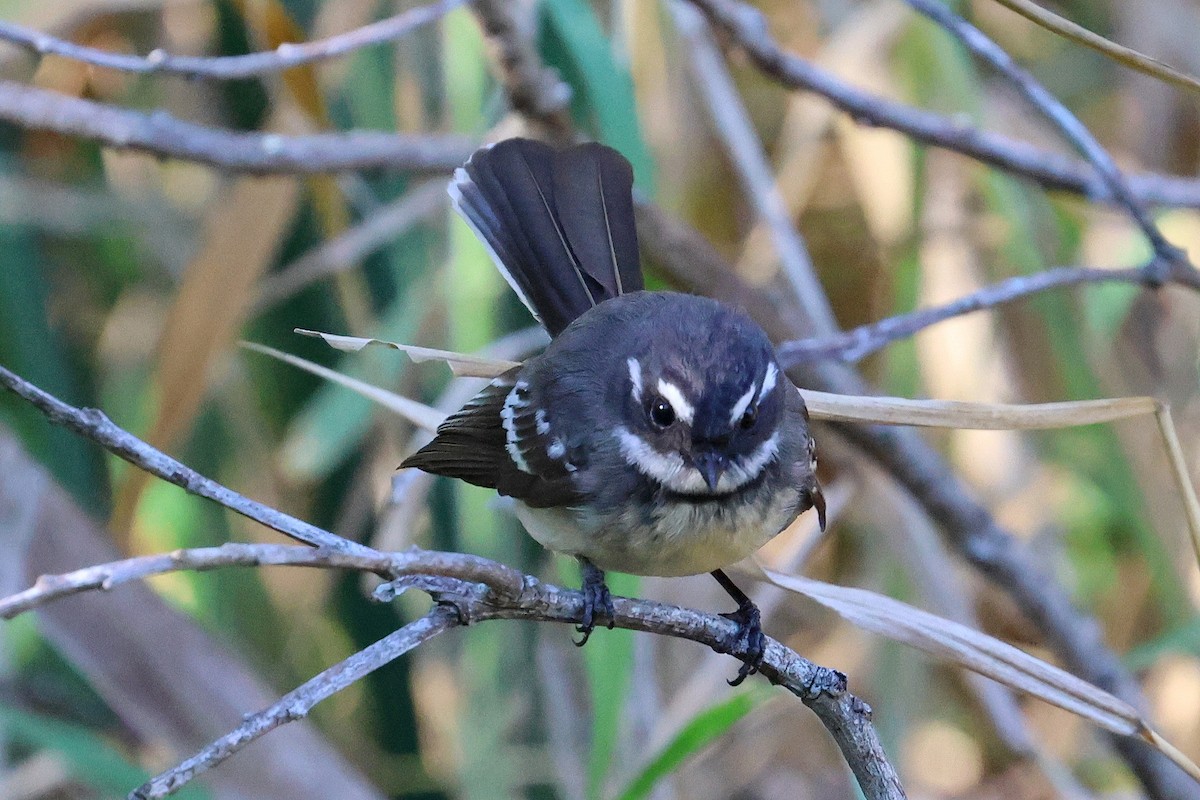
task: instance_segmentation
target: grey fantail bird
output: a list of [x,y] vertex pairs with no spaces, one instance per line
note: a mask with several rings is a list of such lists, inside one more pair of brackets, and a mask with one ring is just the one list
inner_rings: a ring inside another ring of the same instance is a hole
[[601,614],[612,624],[612,604],[603,578],[604,569],[657,577],[711,573],[738,603],[738,636],[728,649],[746,653],[735,684],[758,669],[765,643],[756,606],[720,569],[753,552],[814,505],[824,528],[824,502],[816,476],[815,448],[803,399],[782,371],[763,329],[743,314],[710,299],[678,293],[643,291],[632,203],[632,168],[617,151],[593,143],[558,150],[533,140],[511,139],[477,151],[455,175],[449,189],[454,207],[484,243],[504,277],[553,338],[546,351],[499,377],[439,427],[436,437],[402,465],[492,488],[516,501],[517,514],[530,534],[546,548],[578,557],[584,576],[583,644]]

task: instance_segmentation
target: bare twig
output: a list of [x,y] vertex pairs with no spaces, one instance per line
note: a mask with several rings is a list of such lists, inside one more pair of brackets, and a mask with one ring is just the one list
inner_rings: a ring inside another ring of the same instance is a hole
[[[107,104],[74,98],[12,82],[0,80],[0,119],[27,129],[49,131],[99,142],[114,148],[136,150],[163,157],[177,158],[249,174],[316,174],[375,169],[449,174],[471,154],[477,143],[465,137],[447,134],[425,136],[366,131],[305,135],[235,132],[182,121],[162,111],[146,113]],[[785,84],[822,94],[862,123],[889,127],[925,143],[949,149],[1028,178],[1049,189],[1078,193],[1100,203],[1113,201],[1098,173],[1078,159],[1047,152],[1034,146],[974,128],[964,121],[922,111],[859,91],[816,69],[799,58],[784,73],[768,72]],[[1200,180],[1148,173],[1129,177],[1130,190],[1146,204],[1200,208]],[[830,85],[810,86],[787,79],[792,69],[817,71]],[[691,0],[697,4],[712,3],[723,5],[731,0]],[[843,103],[841,93],[848,92],[853,103]],[[795,58],[775,50],[783,60]]]
[[452,9],[464,4],[467,0],[440,0],[429,5],[415,7],[398,14],[325,39],[310,42],[282,44],[273,51],[230,56],[202,57],[173,55],[157,49],[145,56],[111,52],[81,45],[7,21],[0,21],[0,40],[26,49],[40,56],[53,55],[96,66],[134,73],[169,75],[220,80],[234,80],[276,72],[301,65],[334,58],[368,46],[394,41],[414,30],[439,19]]
[[905,0],[909,5],[954,35],[975,55],[996,69],[1081,152],[1102,178],[1111,196],[1125,208],[1150,242],[1158,258],[1158,268],[1170,269],[1175,262],[1187,262],[1183,250],[1168,242],[1149,215],[1141,200],[1134,195],[1112,157],[1078,118],[1001,47],[973,25],[937,0]]
[[284,724],[305,718],[315,705],[434,637],[459,624],[453,607],[437,606],[424,617],[396,631],[319,674],[287,694],[267,709],[248,716],[238,728],[219,738],[179,764],[155,777],[129,795],[130,800],[150,800],[170,796],[200,774],[218,765],[250,743]]
[[1000,4],[1040,26],[1070,40],[1088,47],[1125,66],[1170,83],[1174,85],[1194,91],[1200,90],[1200,80],[1165,63],[1105,38],[1028,0],[994,0]]
[[[1158,276],[1148,267],[1113,270],[1081,267],[1062,267],[1028,275],[1016,276],[986,287],[944,305],[894,316],[837,334],[783,342],[778,349],[780,359],[787,367],[829,359],[850,363],[855,363],[893,342],[909,337],[922,330],[944,320],[981,310],[994,308],[1052,288],[1097,283],[1123,283],[1155,287]],[[1171,272],[1170,281],[1200,290],[1200,272],[1189,268]]]
[[0,365],[0,385],[39,409],[54,423],[66,427],[99,444],[110,452],[151,473],[194,494],[214,501],[240,514],[311,546],[324,548],[332,552],[350,554],[374,553],[372,549],[333,534],[282,512],[255,502],[232,490],[207,478],[117,426],[99,409],[81,409],[63,402]]
[[[157,573],[182,569],[211,569],[225,566],[276,564],[347,567],[376,573],[395,580],[375,592],[381,600],[412,586],[453,604],[455,610],[431,612],[424,627],[408,626],[313,679],[271,707],[131,795],[136,798],[162,797],[176,790],[195,775],[227,758],[247,743],[283,723],[304,716],[313,705],[454,623],[501,618],[578,622],[583,614],[583,594],[542,583],[497,563],[469,555],[417,550],[388,554],[349,541],[245,497],[197,473],[119,428],[97,409],[75,409],[0,366],[0,384],[42,411],[50,421],[67,427],[155,475],[317,548],[234,544],[98,565],[61,576],[40,578],[30,590],[0,602],[0,613],[11,616],[53,599],[92,589],[102,589]],[[872,800],[898,800],[905,795],[870,723],[870,708],[846,691],[845,676],[812,663],[775,641],[769,640],[762,672],[768,679],[787,688],[818,714],[843,751],[866,796]],[[646,601],[617,598],[615,625],[692,640],[740,658],[746,656],[734,622],[718,616]]]
[[240,133],[182,121],[162,111],[145,113],[74,97],[9,81],[0,80],[0,119],[32,130],[44,130],[95,141],[120,149],[137,150],[159,156],[178,158],[251,174],[283,173],[307,174],[378,168],[402,171],[448,173],[465,161],[476,145],[472,140],[456,135],[414,135],[369,131],[291,136],[269,133]]

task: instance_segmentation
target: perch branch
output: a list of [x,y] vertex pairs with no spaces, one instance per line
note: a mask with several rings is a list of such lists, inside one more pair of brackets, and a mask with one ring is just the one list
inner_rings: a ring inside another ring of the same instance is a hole
[[[430,616],[391,635],[327,671],[285,696],[281,701],[132,794],[133,798],[163,797],[179,788],[199,772],[216,765],[246,744],[283,723],[304,716],[314,704],[453,624],[504,618],[579,623],[583,609],[583,594],[543,583],[494,562],[471,555],[415,550],[385,554],[342,538],[238,494],[161,453],[112,423],[101,411],[70,406],[0,366],[0,384],[44,413],[52,423],[63,425],[152,474],[317,548],[270,545],[229,545],[126,560],[39,579],[30,590],[0,601],[0,615],[9,617],[53,599],[178,569],[212,569],[225,566],[278,564],[349,567],[395,579],[376,590],[376,597],[385,600],[408,587],[418,588],[455,607],[453,611],[435,610]],[[870,722],[870,708],[847,692],[844,675],[811,663],[779,643],[769,639],[762,672],[771,682],[784,686],[814,710],[833,736],[870,800],[899,800],[906,796]],[[616,626],[692,640],[740,658],[746,655],[737,637],[737,624],[722,617],[642,600],[616,598]]]
[[418,135],[368,131],[290,136],[272,133],[242,133],[186,122],[163,111],[145,113],[0,79],[0,120],[33,130],[42,130],[99,142],[115,148],[141,151],[162,157],[172,157],[251,174],[285,173],[310,174],[377,168],[428,173],[448,173],[465,161],[477,144],[471,139],[453,135]]
[[[848,363],[855,363],[894,342],[909,337],[926,328],[948,319],[981,310],[990,309],[1054,288],[1095,283],[1124,283],[1152,287],[1157,285],[1159,279],[1151,267],[1112,270],[1081,267],[1062,267],[1028,275],[1016,276],[986,287],[943,305],[894,316],[837,334],[783,342],[778,349],[781,362],[788,367],[830,359]],[[1171,272],[1169,281],[1200,291],[1200,272],[1188,268]]]
[[270,51],[231,56],[214,56],[206,57],[173,55],[157,48],[145,56],[112,52],[82,45],[7,21],[0,21],[0,40],[25,49],[39,56],[53,55],[100,67],[140,74],[175,75],[191,78],[226,80],[242,79],[281,71],[297,66],[334,58],[368,46],[394,41],[416,29],[439,19],[451,10],[464,4],[467,0],[441,0],[428,5],[415,7],[393,16],[324,39],[301,43],[285,43]]

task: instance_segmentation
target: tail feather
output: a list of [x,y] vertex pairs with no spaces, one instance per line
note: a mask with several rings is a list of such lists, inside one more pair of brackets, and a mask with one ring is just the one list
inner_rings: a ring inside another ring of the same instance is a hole
[[632,168],[617,151],[593,143],[557,151],[541,142],[513,138],[476,152],[464,167],[457,170],[450,189],[453,205],[486,245],[498,268],[528,308],[554,336],[589,308],[605,299],[642,288],[632,201]]

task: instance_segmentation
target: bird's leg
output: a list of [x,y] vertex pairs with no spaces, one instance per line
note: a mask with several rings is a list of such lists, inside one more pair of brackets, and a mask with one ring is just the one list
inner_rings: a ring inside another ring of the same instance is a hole
[[612,629],[614,625],[615,612],[611,596],[604,579],[604,572],[583,556],[578,558],[582,575],[582,592],[584,596],[584,607],[580,625],[576,629],[583,636],[575,642],[576,646],[584,646],[595,626],[596,616],[607,617],[607,628]]
[[723,571],[719,569],[710,573],[726,591],[738,604],[738,609],[734,612],[720,615],[737,623],[738,628],[729,646],[729,652],[735,652],[744,641],[745,655],[736,677],[728,682],[731,686],[736,686],[743,682],[745,678],[758,672],[764,656],[766,640],[761,628],[760,610],[747,595],[737,587]]

